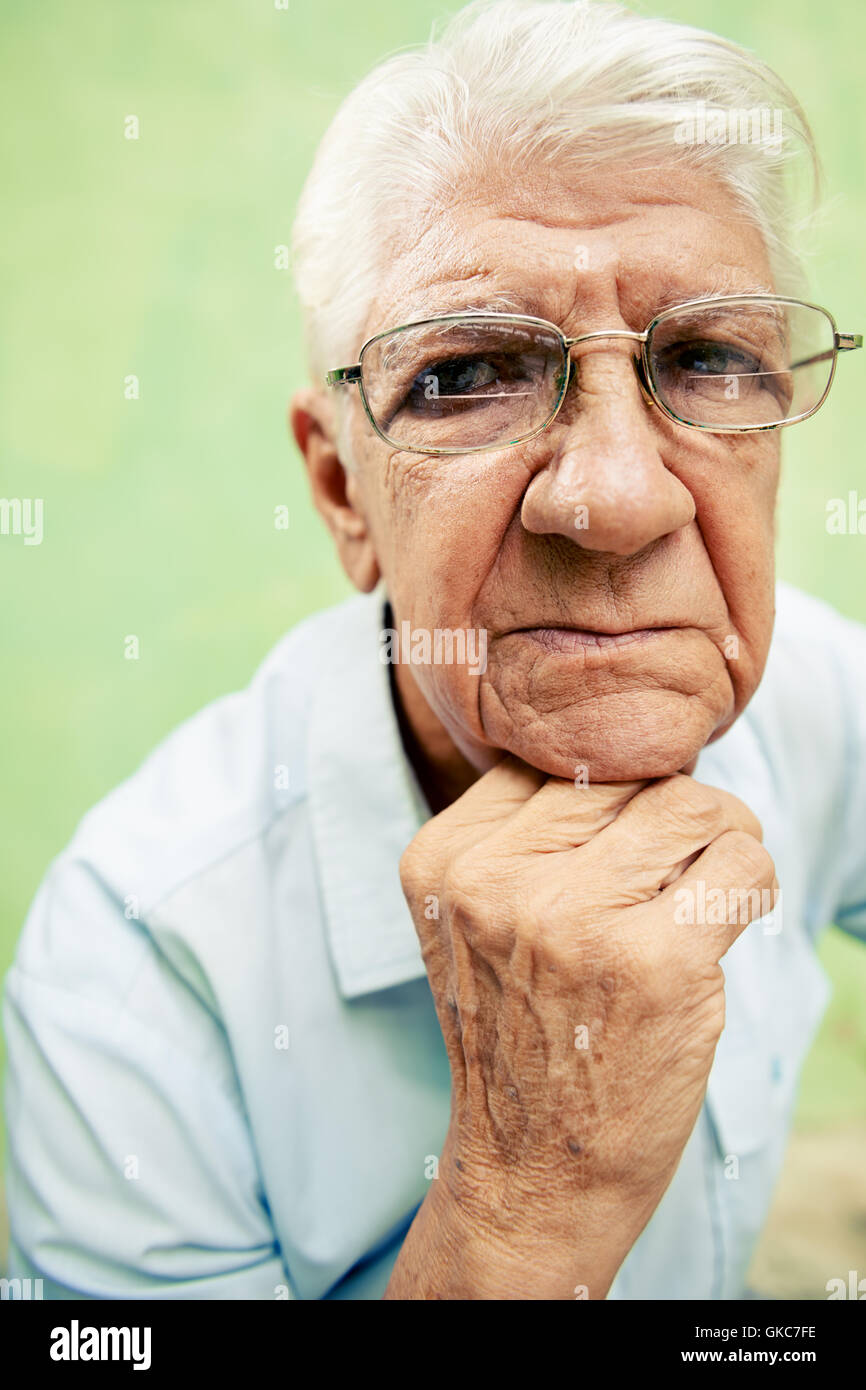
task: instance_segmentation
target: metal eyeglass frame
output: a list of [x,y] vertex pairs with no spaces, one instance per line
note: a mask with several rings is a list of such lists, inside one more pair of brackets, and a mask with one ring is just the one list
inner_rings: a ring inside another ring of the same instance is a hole
[[[718,434],[756,432],[782,428],[810,417],[819,409],[828,395],[835,374],[838,352],[862,348],[864,335],[838,332],[833,315],[821,306],[794,298],[769,295],[728,295],[693,299],[668,308],[657,315],[642,332],[623,330],[598,331],[568,338],[558,326],[542,318],[530,315],[477,311],[439,315],[414,321],[373,335],[361,347],[357,364],[328,371],[324,380],[329,387],[357,384],[365,413],[375,433],[385,442],[401,451],[431,456],[476,453],[506,448],[529,441],[549,428],[561,408],[571,381],[574,361],[570,349],[584,342],[607,338],[630,339],[640,344],[640,357],[632,357],[640,386],[646,400],[679,425]],[[480,446],[422,449],[405,446],[390,438],[380,429],[370,408],[364,386],[362,371],[365,352],[375,343],[394,334],[435,323],[465,322],[475,320],[496,320],[506,323],[527,324],[547,329],[560,340],[563,356],[563,383],[553,410],[543,424],[525,434],[504,442]],[[791,369],[824,359],[831,352],[833,360],[826,387],[817,403],[808,411],[773,424],[720,427],[699,424],[679,417],[665,404],[654,381],[648,345],[654,328],[684,309],[740,304],[768,303],[798,306],[820,311],[830,322],[835,345],[826,352],[795,364]]]

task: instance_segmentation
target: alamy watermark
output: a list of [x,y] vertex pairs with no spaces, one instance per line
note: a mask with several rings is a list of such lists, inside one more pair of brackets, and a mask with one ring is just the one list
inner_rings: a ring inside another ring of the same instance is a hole
[[383,664],[436,665],[466,665],[471,675],[480,675],[486,671],[487,657],[487,629],[440,629],[412,628],[409,621],[402,621],[399,629],[387,628],[380,632],[380,660]]
[[44,503],[42,498],[0,498],[0,536],[22,536],[24,545],[41,545],[44,536],[43,519]]
[[676,144],[691,145],[738,145],[750,144],[760,146],[769,151],[780,150],[783,140],[783,114],[781,110],[766,107],[740,108],[717,107],[700,100],[695,103],[683,105],[683,117],[675,127],[673,138]]
[[43,1280],[39,1278],[34,1280],[30,1278],[12,1278],[0,1277],[0,1300],[20,1301],[43,1300]]
[[697,880],[693,886],[676,888],[674,895],[674,922],[679,925],[744,925],[759,920],[763,921],[763,934],[777,935],[782,929],[782,894],[779,888],[726,889],[708,886],[704,880]]
[[866,535],[866,497],[861,498],[856,490],[850,490],[845,498],[831,498],[826,501],[825,531],[831,535]]
[[131,1361],[133,1371],[148,1370],[151,1365],[151,1328],[135,1326],[81,1326],[77,1319],[72,1319],[70,1326],[59,1325],[52,1329],[49,1355],[53,1361]]
[[828,1296],[828,1301],[847,1299],[857,1301],[866,1301],[866,1278],[860,1278],[858,1271],[849,1269],[847,1281],[840,1277],[832,1278],[824,1285]]

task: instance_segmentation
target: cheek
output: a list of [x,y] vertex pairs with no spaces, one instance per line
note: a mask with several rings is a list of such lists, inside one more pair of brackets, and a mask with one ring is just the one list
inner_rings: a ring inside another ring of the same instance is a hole
[[779,436],[769,434],[737,442],[713,469],[703,470],[700,478],[691,482],[703,539],[729,614],[730,628],[723,645],[739,712],[754,692],[763,672],[772,634],[775,606],[775,513],[779,475]]
[[526,472],[512,461],[504,468],[498,456],[433,459],[396,454],[367,474],[367,491],[372,494],[369,514],[376,551],[396,613],[416,625],[471,627],[474,601],[497,563],[504,539],[526,484]]

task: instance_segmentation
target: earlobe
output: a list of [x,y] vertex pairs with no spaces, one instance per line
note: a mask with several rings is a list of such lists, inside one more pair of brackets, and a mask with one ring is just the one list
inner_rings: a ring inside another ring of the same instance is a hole
[[359,481],[355,474],[348,471],[339,456],[333,410],[330,401],[314,388],[306,388],[296,394],[289,407],[289,426],[305,462],[313,501],[334,539],[341,564],[350,581],[362,592],[368,592],[374,588],[381,574],[365,516]]
[[344,571],[358,590],[367,593],[374,588],[380,577],[380,570],[368,524],[364,511],[360,485],[356,474],[349,472],[337,461],[342,480],[344,503],[333,511],[330,525]]

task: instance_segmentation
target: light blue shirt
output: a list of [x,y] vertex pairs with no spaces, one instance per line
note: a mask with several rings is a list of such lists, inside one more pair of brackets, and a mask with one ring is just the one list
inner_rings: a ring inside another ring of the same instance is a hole
[[[86,816],[67,850],[55,861],[32,907],[7,986],[10,1276],[42,1278],[45,1297],[236,1299],[380,1298],[414,1213],[428,1189],[449,1121],[449,1069],[413,925],[398,882],[398,859],[428,813],[403,750],[379,651],[384,599],[382,589],[307,620],[278,643],[246,691],[218,700],[175,731],[133,776]],[[748,928],[726,956],[727,1019],[710,1077],[706,1102],[671,1185],[615,1280],[611,1298],[737,1298],[783,1158],[800,1070],[829,993],[814,943],[828,921],[863,934],[866,915],[866,630],[803,594],[782,587],[770,660],[758,694],[730,732],[700,755],[697,778],[737,793],[759,815],[782,887],[782,909]]]

